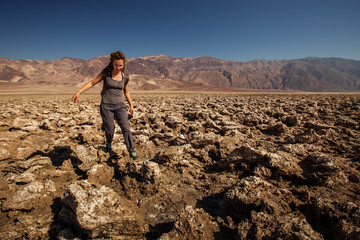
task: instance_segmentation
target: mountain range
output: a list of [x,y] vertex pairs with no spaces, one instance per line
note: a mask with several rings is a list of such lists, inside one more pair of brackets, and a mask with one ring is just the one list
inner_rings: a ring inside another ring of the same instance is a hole
[[[222,60],[210,57],[184,58],[177,58],[161,55],[133,58],[127,58],[126,71],[130,76],[131,82],[130,88],[136,90],[186,90],[211,88],[217,90],[283,90],[320,92],[325,91],[360,91],[360,61],[338,58],[320,58],[310,57],[302,59],[286,60],[257,60],[245,62],[241,62]],[[109,56],[105,55],[87,60],[66,57],[58,60],[16,60],[4,58],[0,58],[0,86],[14,88],[25,86],[40,87],[72,87],[76,89],[95,77],[109,63]]]

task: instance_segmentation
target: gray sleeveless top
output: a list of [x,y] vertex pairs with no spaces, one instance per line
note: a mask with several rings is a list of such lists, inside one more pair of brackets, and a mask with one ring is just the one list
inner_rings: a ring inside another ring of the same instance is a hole
[[124,102],[123,99],[122,92],[124,88],[128,82],[129,78],[128,76],[123,74],[122,77],[122,81],[119,81],[112,79],[111,72],[105,71],[102,72],[103,76],[103,88],[101,92],[102,102],[102,103],[115,104],[121,103]]

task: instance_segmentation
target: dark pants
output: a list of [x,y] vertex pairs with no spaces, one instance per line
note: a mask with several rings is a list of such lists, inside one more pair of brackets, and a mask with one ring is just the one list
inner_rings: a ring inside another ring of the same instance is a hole
[[116,104],[112,104],[100,103],[100,113],[103,121],[103,125],[106,137],[106,142],[111,143],[113,139],[115,128],[114,120],[115,118],[122,131],[126,146],[128,151],[134,151],[134,143],[132,135],[130,129],[126,104],[123,102]]

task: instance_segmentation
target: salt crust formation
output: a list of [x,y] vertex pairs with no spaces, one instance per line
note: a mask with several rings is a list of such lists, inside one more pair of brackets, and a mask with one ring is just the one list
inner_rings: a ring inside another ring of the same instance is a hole
[[50,95],[0,96],[0,239],[250,239],[360,239],[360,95],[324,94],[159,94],[133,94],[136,114],[130,121],[140,159],[134,161],[130,159],[122,141],[121,131],[117,126],[113,152],[104,152],[104,135],[101,129],[98,95],[83,95],[79,104],[70,103],[71,96]]

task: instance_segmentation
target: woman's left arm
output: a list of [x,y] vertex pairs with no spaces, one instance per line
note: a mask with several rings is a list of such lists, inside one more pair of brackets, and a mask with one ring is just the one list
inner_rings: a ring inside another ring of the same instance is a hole
[[132,116],[134,114],[134,110],[130,94],[128,87],[128,84],[126,84],[124,90],[124,94],[126,99],[129,104],[130,108],[130,115]]

